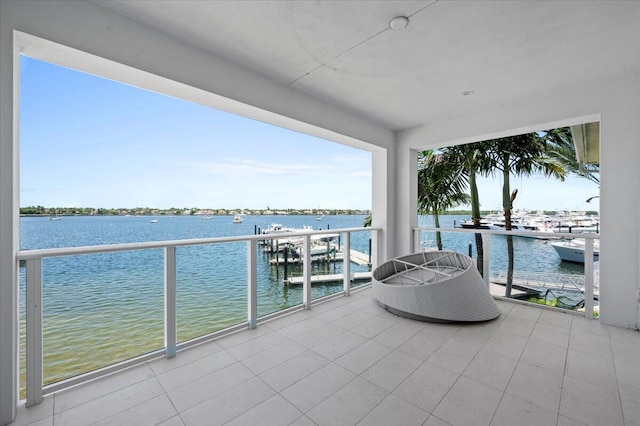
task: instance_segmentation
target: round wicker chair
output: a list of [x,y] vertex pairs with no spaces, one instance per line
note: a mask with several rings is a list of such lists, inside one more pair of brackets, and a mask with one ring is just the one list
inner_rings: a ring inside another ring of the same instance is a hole
[[471,258],[455,252],[443,251],[431,251],[412,254],[393,259],[384,263],[373,271],[373,294],[380,304],[392,313],[409,318],[437,322],[469,322],[486,321],[499,317],[500,311]]

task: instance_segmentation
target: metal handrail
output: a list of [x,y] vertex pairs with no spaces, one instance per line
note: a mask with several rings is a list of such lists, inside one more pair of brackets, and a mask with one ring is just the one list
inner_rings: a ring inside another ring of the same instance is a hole
[[[317,231],[304,231],[292,232],[284,234],[263,234],[229,237],[219,237],[175,240],[129,243],[60,248],[25,250],[21,250],[17,252],[16,259],[21,260],[89,254],[161,248],[226,243],[278,239],[276,235],[285,235],[288,237],[303,237],[309,235],[314,235],[327,234],[327,230],[319,230]],[[355,227],[353,228],[343,228],[331,230],[332,233],[339,233],[369,231],[381,231],[381,228],[361,227]]]
[[[262,319],[257,317],[257,245],[260,240],[278,239],[275,235],[259,234],[254,235],[146,242],[29,250],[21,250],[16,253],[16,267],[23,261],[26,269],[26,388],[27,406],[38,404],[43,400],[43,395],[63,389],[162,355],[168,358],[176,356],[178,349],[209,340],[245,327],[254,329]],[[42,259],[57,257],[139,250],[164,249],[164,255],[165,345],[162,349],[47,386],[43,386],[43,365],[42,274]],[[247,278],[248,284],[247,321],[216,332],[181,343],[177,343],[176,255],[176,247],[230,243],[247,242]],[[340,294],[348,296],[351,290],[350,257],[351,240],[349,235],[354,232],[372,232],[372,266],[377,265],[380,228],[363,227],[331,229],[331,233],[343,235],[343,248],[345,252],[343,272],[343,289]],[[311,296],[311,267],[310,256],[305,256],[303,263],[303,299],[299,309],[310,309],[312,305]],[[314,231],[306,230],[295,232],[288,232],[286,237],[302,237],[305,252],[309,252],[311,235],[327,234],[327,230]],[[286,308],[281,312],[290,313],[292,308]],[[273,318],[278,315],[273,313],[266,316]]]

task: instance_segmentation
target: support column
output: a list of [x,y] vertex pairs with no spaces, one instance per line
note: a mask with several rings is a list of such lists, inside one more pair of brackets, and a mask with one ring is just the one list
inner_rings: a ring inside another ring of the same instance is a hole
[[382,230],[378,244],[378,255],[380,259],[387,259],[394,256],[396,243],[395,224],[396,213],[395,198],[393,195],[394,187],[394,179],[392,155],[389,149],[372,152],[372,227],[381,228]]
[[18,326],[19,300],[18,269],[16,254],[19,248],[19,191],[18,124],[17,116],[19,105],[15,102],[19,97],[19,51],[15,46],[12,25],[8,25],[5,1],[0,3],[2,25],[0,25],[0,203],[0,286],[0,425],[9,424],[15,420],[18,398]]

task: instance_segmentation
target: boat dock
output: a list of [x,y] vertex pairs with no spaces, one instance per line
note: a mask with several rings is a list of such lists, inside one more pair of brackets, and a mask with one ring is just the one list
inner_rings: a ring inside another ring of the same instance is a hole
[[[328,254],[323,254],[312,256],[311,262],[314,263],[321,262],[325,262],[327,258],[331,261],[344,261],[344,253],[340,251],[338,252],[331,252]],[[350,262],[360,266],[370,266],[369,258],[369,254],[363,253],[352,249],[350,252]],[[303,257],[295,257],[289,256],[285,259],[284,255],[277,255],[268,261],[273,265],[282,265],[286,263],[289,264],[299,264],[303,262]]]
[[[322,284],[342,282],[343,278],[343,274],[329,274],[325,275],[311,275],[311,284]],[[356,282],[365,281],[371,281],[371,272],[358,272],[352,274],[352,281]],[[300,277],[292,277],[287,281],[288,285],[303,285],[303,277],[299,276]]]
[[[542,289],[575,291],[584,293],[584,275],[537,272],[514,271],[512,284],[514,288],[530,294],[536,293],[540,293]],[[497,276],[491,278],[491,283],[505,287],[507,271],[499,271]],[[594,299],[599,300],[599,290],[596,283],[594,283]]]

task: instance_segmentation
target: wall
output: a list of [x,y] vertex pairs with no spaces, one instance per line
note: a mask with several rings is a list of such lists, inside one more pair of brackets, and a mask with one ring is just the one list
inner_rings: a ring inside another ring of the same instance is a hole
[[[526,103],[506,106],[462,117],[452,117],[445,121],[404,131],[398,135],[398,150],[403,158],[409,158],[410,150],[433,148],[478,141],[539,130],[601,120],[601,177],[600,202],[601,212],[600,317],[602,323],[635,329],[639,327],[640,247],[640,111],[640,74],[631,74],[611,81],[595,82],[587,87],[573,88],[562,93],[544,94]],[[398,202],[402,211],[413,208],[414,201],[409,196],[415,190],[406,191],[405,182],[411,182],[408,174],[414,173],[415,165],[399,166],[404,175],[397,179]],[[401,252],[411,248],[411,227],[418,223],[413,219],[397,230]]]

